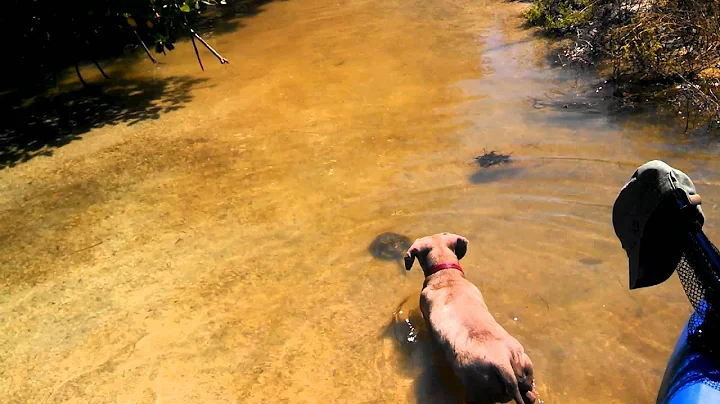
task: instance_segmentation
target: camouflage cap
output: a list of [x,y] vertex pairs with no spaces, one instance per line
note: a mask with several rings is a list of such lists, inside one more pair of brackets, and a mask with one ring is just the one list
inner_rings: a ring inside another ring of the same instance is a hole
[[682,246],[677,237],[681,236],[677,228],[668,224],[680,222],[678,199],[697,210],[697,221],[702,225],[704,221],[704,216],[700,207],[700,199],[690,178],[683,172],[674,168],[661,161],[655,160],[647,163],[638,168],[629,181],[621,190],[614,204],[612,215],[614,230],[629,258],[630,289],[656,285],[668,279],[672,274],[682,255]]

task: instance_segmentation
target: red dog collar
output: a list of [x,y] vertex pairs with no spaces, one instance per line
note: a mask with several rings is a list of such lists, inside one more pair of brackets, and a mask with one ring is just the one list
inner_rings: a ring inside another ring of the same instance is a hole
[[431,267],[428,272],[428,276],[445,269],[452,268],[459,270],[460,272],[464,274],[464,272],[462,268],[459,264],[451,263],[447,263],[443,264],[438,264]]

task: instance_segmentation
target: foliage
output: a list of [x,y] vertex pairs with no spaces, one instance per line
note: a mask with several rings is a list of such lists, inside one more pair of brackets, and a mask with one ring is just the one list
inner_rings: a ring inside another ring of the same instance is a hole
[[[144,21],[143,29],[152,39],[158,53],[163,51],[166,46],[170,51],[179,33],[188,19],[193,20],[201,14],[208,5],[213,6],[219,4],[214,0],[186,0],[179,2],[172,0],[142,0],[133,2],[132,7],[122,10],[128,26],[137,29],[137,21]],[[225,4],[225,0],[221,0],[221,4]]]
[[616,69],[620,74],[631,74],[639,71],[651,77],[682,77],[692,80],[697,78],[701,72],[715,68],[720,60],[720,5],[714,1],[690,0],[665,0],[648,4],[626,23],[615,28],[609,33],[610,41],[616,45],[608,50],[617,58]]
[[528,22],[551,32],[561,32],[576,40],[564,53],[571,62],[595,63],[600,62],[612,67],[612,74],[621,87],[628,87],[628,83],[646,83],[646,90],[642,98],[655,98],[661,92],[669,102],[686,105],[690,108],[698,108],[716,117],[718,109],[715,94],[720,76],[720,2],[709,0],[597,0],[591,3],[587,0],[535,0],[532,7],[524,14]]
[[158,52],[172,49],[177,38],[188,31],[187,23],[193,24],[208,6],[216,5],[215,0],[77,0],[70,2],[47,0],[9,0],[6,8],[0,16],[0,22],[4,28],[5,54],[12,56],[2,67],[3,78],[17,84],[17,78],[36,80],[46,74],[55,72],[80,61],[90,61],[121,53],[128,44],[136,45],[139,37]]
[[592,14],[592,3],[588,0],[535,0],[532,6],[523,14],[530,24],[544,27],[548,29],[559,31],[566,31],[576,26],[585,24],[590,22]]

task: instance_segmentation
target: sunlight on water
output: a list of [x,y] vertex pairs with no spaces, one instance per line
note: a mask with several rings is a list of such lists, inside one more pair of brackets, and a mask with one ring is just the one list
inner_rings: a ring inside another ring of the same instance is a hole
[[[596,74],[559,69],[553,64],[554,45],[525,27],[519,16],[526,4],[497,1],[441,0],[295,0],[267,2],[259,11],[205,36],[232,64],[219,66],[208,53],[203,74],[188,43],[181,43],[158,64],[126,59],[106,68],[113,80],[105,92],[76,107],[98,112],[90,119],[76,113],[69,118],[89,125],[88,131],[58,142],[51,154],[33,149],[31,159],[0,170],[0,292],[0,357],[3,363],[0,391],[1,402],[457,402],[461,389],[451,372],[435,361],[418,306],[423,272],[403,268],[402,252],[414,238],[441,231],[460,233],[471,241],[462,263],[469,279],[479,286],[495,319],[522,343],[535,365],[537,390],[546,403],[646,403],[654,400],[666,361],[690,309],[677,279],[652,289],[628,291],[627,261],[611,227],[611,209],[616,193],[640,163],[658,157],[690,174],[702,195],[710,239],[720,235],[713,224],[720,198],[718,149],[712,140],[682,136],[682,130],[660,125],[656,116],[609,114]],[[480,166],[475,159],[487,150],[509,157],[503,164]],[[63,91],[78,92],[77,83],[67,80]],[[86,68],[89,82],[100,81]]]

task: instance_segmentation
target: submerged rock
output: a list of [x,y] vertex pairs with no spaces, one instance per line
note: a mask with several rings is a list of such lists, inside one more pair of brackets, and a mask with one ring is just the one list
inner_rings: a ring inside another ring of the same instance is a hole
[[387,232],[379,235],[373,240],[369,247],[369,251],[375,258],[392,261],[402,258],[404,254],[410,246],[412,244],[410,239],[403,235],[391,232]]

